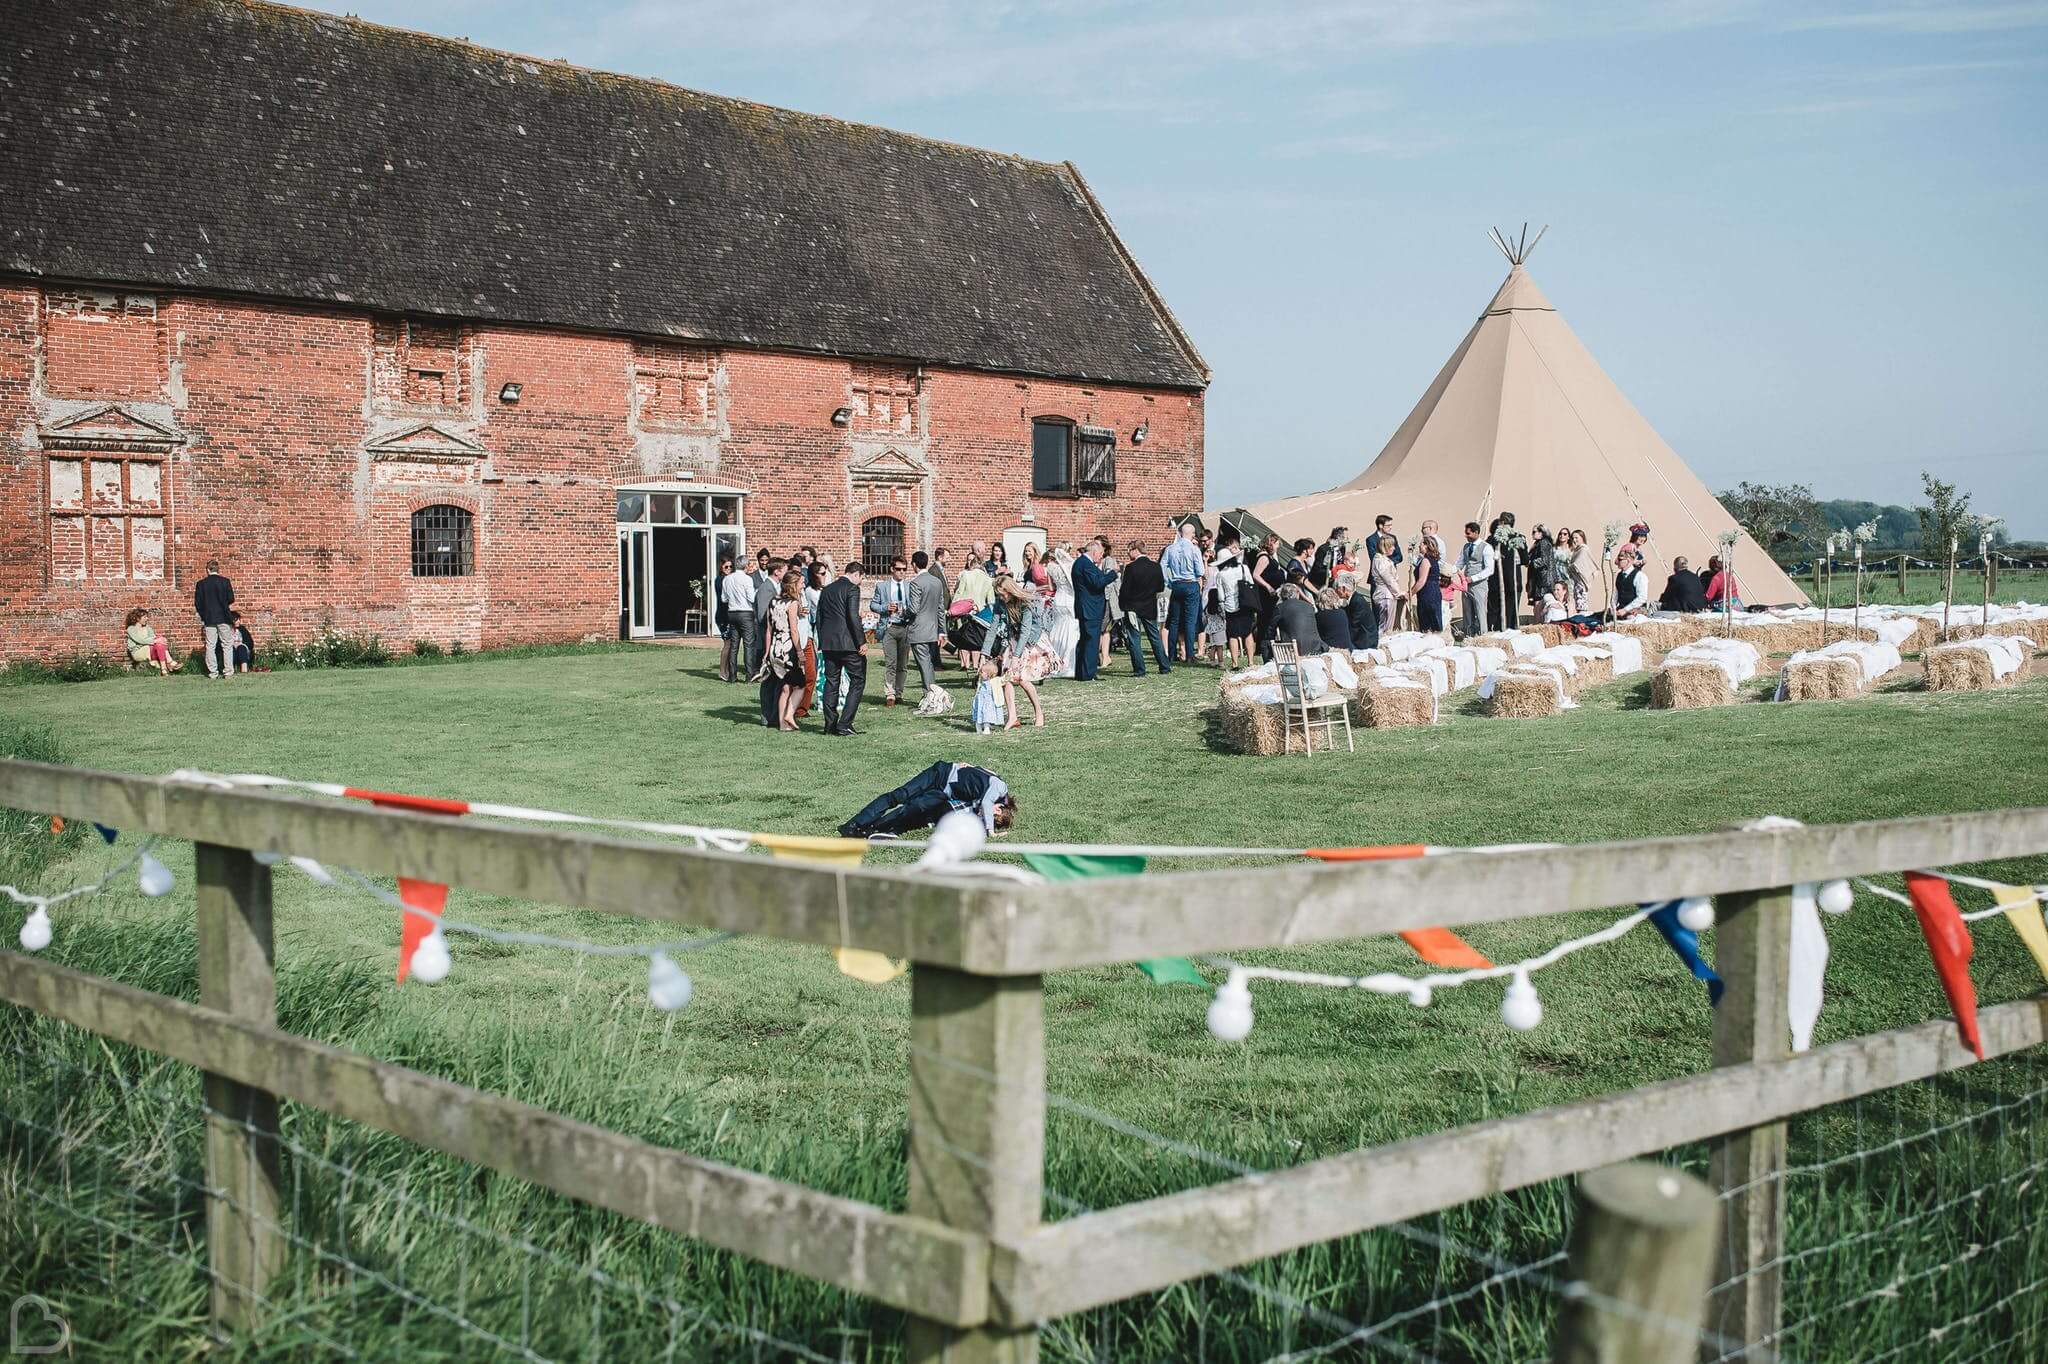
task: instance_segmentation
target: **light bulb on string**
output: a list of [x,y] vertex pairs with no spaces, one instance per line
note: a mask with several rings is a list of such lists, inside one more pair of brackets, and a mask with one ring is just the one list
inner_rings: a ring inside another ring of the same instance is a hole
[[1517,970],[1506,991],[1501,1009],[1503,1021],[1512,1029],[1525,1032],[1535,1029],[1543,1018],[1543,1009],[1527,970]]
[[142,894],[157,899],[171,892],[176,880],[168,867],[150,853],[144,851],[139,858],[138,886]]
[[1711,898],[1696,895],[1682,900],[1676,915],[1681,926],[1694,933],[1704,932],[1714,926],[1715,914]]
[[1830,914],[1839,915],[1848,912],[1853,904],[1853,892],[1848,880],[1838,879],[1825,882],[1820,886],[1816,898],[1820,909]]
[[437,925],[415,950],[410,965],[410,976],[430,985],[444,980],[452,966],[452,958],[443,932]]
[[1427,983],[1417,982],[1410,987],[1407,997],[1409,1002],[1416,1008],[1426,1008],[1431,1004],[1433,997],[1433,990]]
[[39,904],[24,922],[20,930],[19,939],[22,947],[28,952],[39,952],[48,946],[53,936],[53,928],[46,909]]
[[648,989],[649,1000],[655,1008],[665,1011],[676,1011],[688,1005],[693,997],[693,982],[668,953],[657,951],[651,954]]
[[1234,973],[1217,990],[1215,998],[1208,1007],[1206,1019],[1208,1029],[1219,1041],[1240,1042],[1249,1035],[1254,1021],[1251,998],[1247,982],[1241,975]]
[[979,815],[966,810],[954,810],[942,817],[934,829],[924,850],[917,859],[917,865],[942,865],[969,861],[978,856],[986,843],[987,835]]

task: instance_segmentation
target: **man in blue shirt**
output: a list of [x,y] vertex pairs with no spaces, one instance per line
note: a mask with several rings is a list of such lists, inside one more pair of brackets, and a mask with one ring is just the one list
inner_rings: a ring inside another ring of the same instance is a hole
[[1168,655],[1172,662],[1196,663],[1201,627],[1201,592],[1205,569],[1202,553],[1194,538],[1196,526],[1190,519],[1180,524],[1178,538],[1161,554],[1160,565],[1170,594],[1167,631]]

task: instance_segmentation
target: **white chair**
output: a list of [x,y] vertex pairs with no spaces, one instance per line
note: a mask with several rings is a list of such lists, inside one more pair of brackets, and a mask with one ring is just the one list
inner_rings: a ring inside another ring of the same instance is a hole
[[1294,642],[1275,640],[1273,648],[1279,674],[1283,703],[1283,751],[1290,746],[1292,728],[1298,726],[1304,730],[1305,752],[1314,753],[1316,732],[1321,731],[1328,736],[1328,749],[1334,753],[1336,731],[1340,723],[1345,734],[1348,752],[1355,752],[1347,697],[1333,689],[1318,697],[1309,696],[1304,680],[1298,647]]

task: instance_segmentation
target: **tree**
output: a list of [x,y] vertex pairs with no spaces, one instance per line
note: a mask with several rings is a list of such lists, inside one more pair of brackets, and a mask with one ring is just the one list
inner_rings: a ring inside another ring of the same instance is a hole
[[1827,532],[1826,520],[1810,486],[1802,484],[1766,485],[1743,481],[1736,489],[1718,494],[1718,501],[1766,552],[1788,543],[1817,545]]
[[1926,505],[1915,508],[1920,523],[1922,553],[1936,557],[1946,555],[1952,537],[1965,554],[1974,550],[1977,521],[1969,514],[1970,494],[1958,491],[1957,485],[1939,480],[1924,470],[1921,476]]

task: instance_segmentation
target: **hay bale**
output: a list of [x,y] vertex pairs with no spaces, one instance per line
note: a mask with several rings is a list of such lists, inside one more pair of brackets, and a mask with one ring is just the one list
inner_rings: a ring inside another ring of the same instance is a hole
[[1569,687],[1572,695],[1614,680],[1614,661],[1611,654],[1602,651],[1588,656],[1580,656],[1576,659],[1578,666],[1577,671],[1570,679]]
[[1855,698],[1863,693],[1863,671],[1855,659],[1842,656],[1822,656],[1789,662],[1781,676],[1781,699],[1791,701]]
[[1520,626],[1521,632],[1535,635],[1541,640],[1543,647],[1548,648],[1567,642],[1573,637],[1569,628],[1562,623],[1537,623]]
[[1487,715],[1504,718],[1530,718],[1560,714],[1564,705],[1557,679],[1559,675],[1547,668],[1535,667],[1527,669],[1509,667],[1494,674],[1491,694],[1486,701]]
[[2031,648],[2039,648],[2042,637],[2048,637],[2048,627],[2037,621],[1979,624],[1954,625],[1942,636],[1938,620],[1927,622],[1930,627],[1930,642],[1937,639],[1944,643],[1953,643],[1993,636],[2026,638]]
[[1701,708],[1731,704],[1736,700],[1735,690],[1726,671],[1715,662],[1681,661],[1663,664],[1651,675],[1650,706],[1661,709]]
[[1924,685],[1928,691],[1980,691],[2016,686],[2028,673],[2028,656],[2033,652],[2033,642],[2022,637],[2019,641],[2021,655],[2018,667],[2001,677],[1996,675],[1991,652],[1981,645],[1965,642],[1944,644],[1927,650],[1922,659],[1925,668]]
[[1288,735],[1281,705],[1260,703],[1239,695],[1225,700],[1219,709],[1220,728],[1225,746],[1235,752],[1258,756],[1272,756],[1287,752],[1306,752],[1306,735],[1298,728]]
[[1500,649],[1510,658],[1532,655],[1545,646],[1539,636],[1519,630],[1492,632],[1471,637],[1464,641],[1468,647]]
[[1435,696],[1428,686],[1391,686],[1367,675],[1351,701],[1353,724],[1358,727],[1377,729],[1432,725],[1436,716]]

